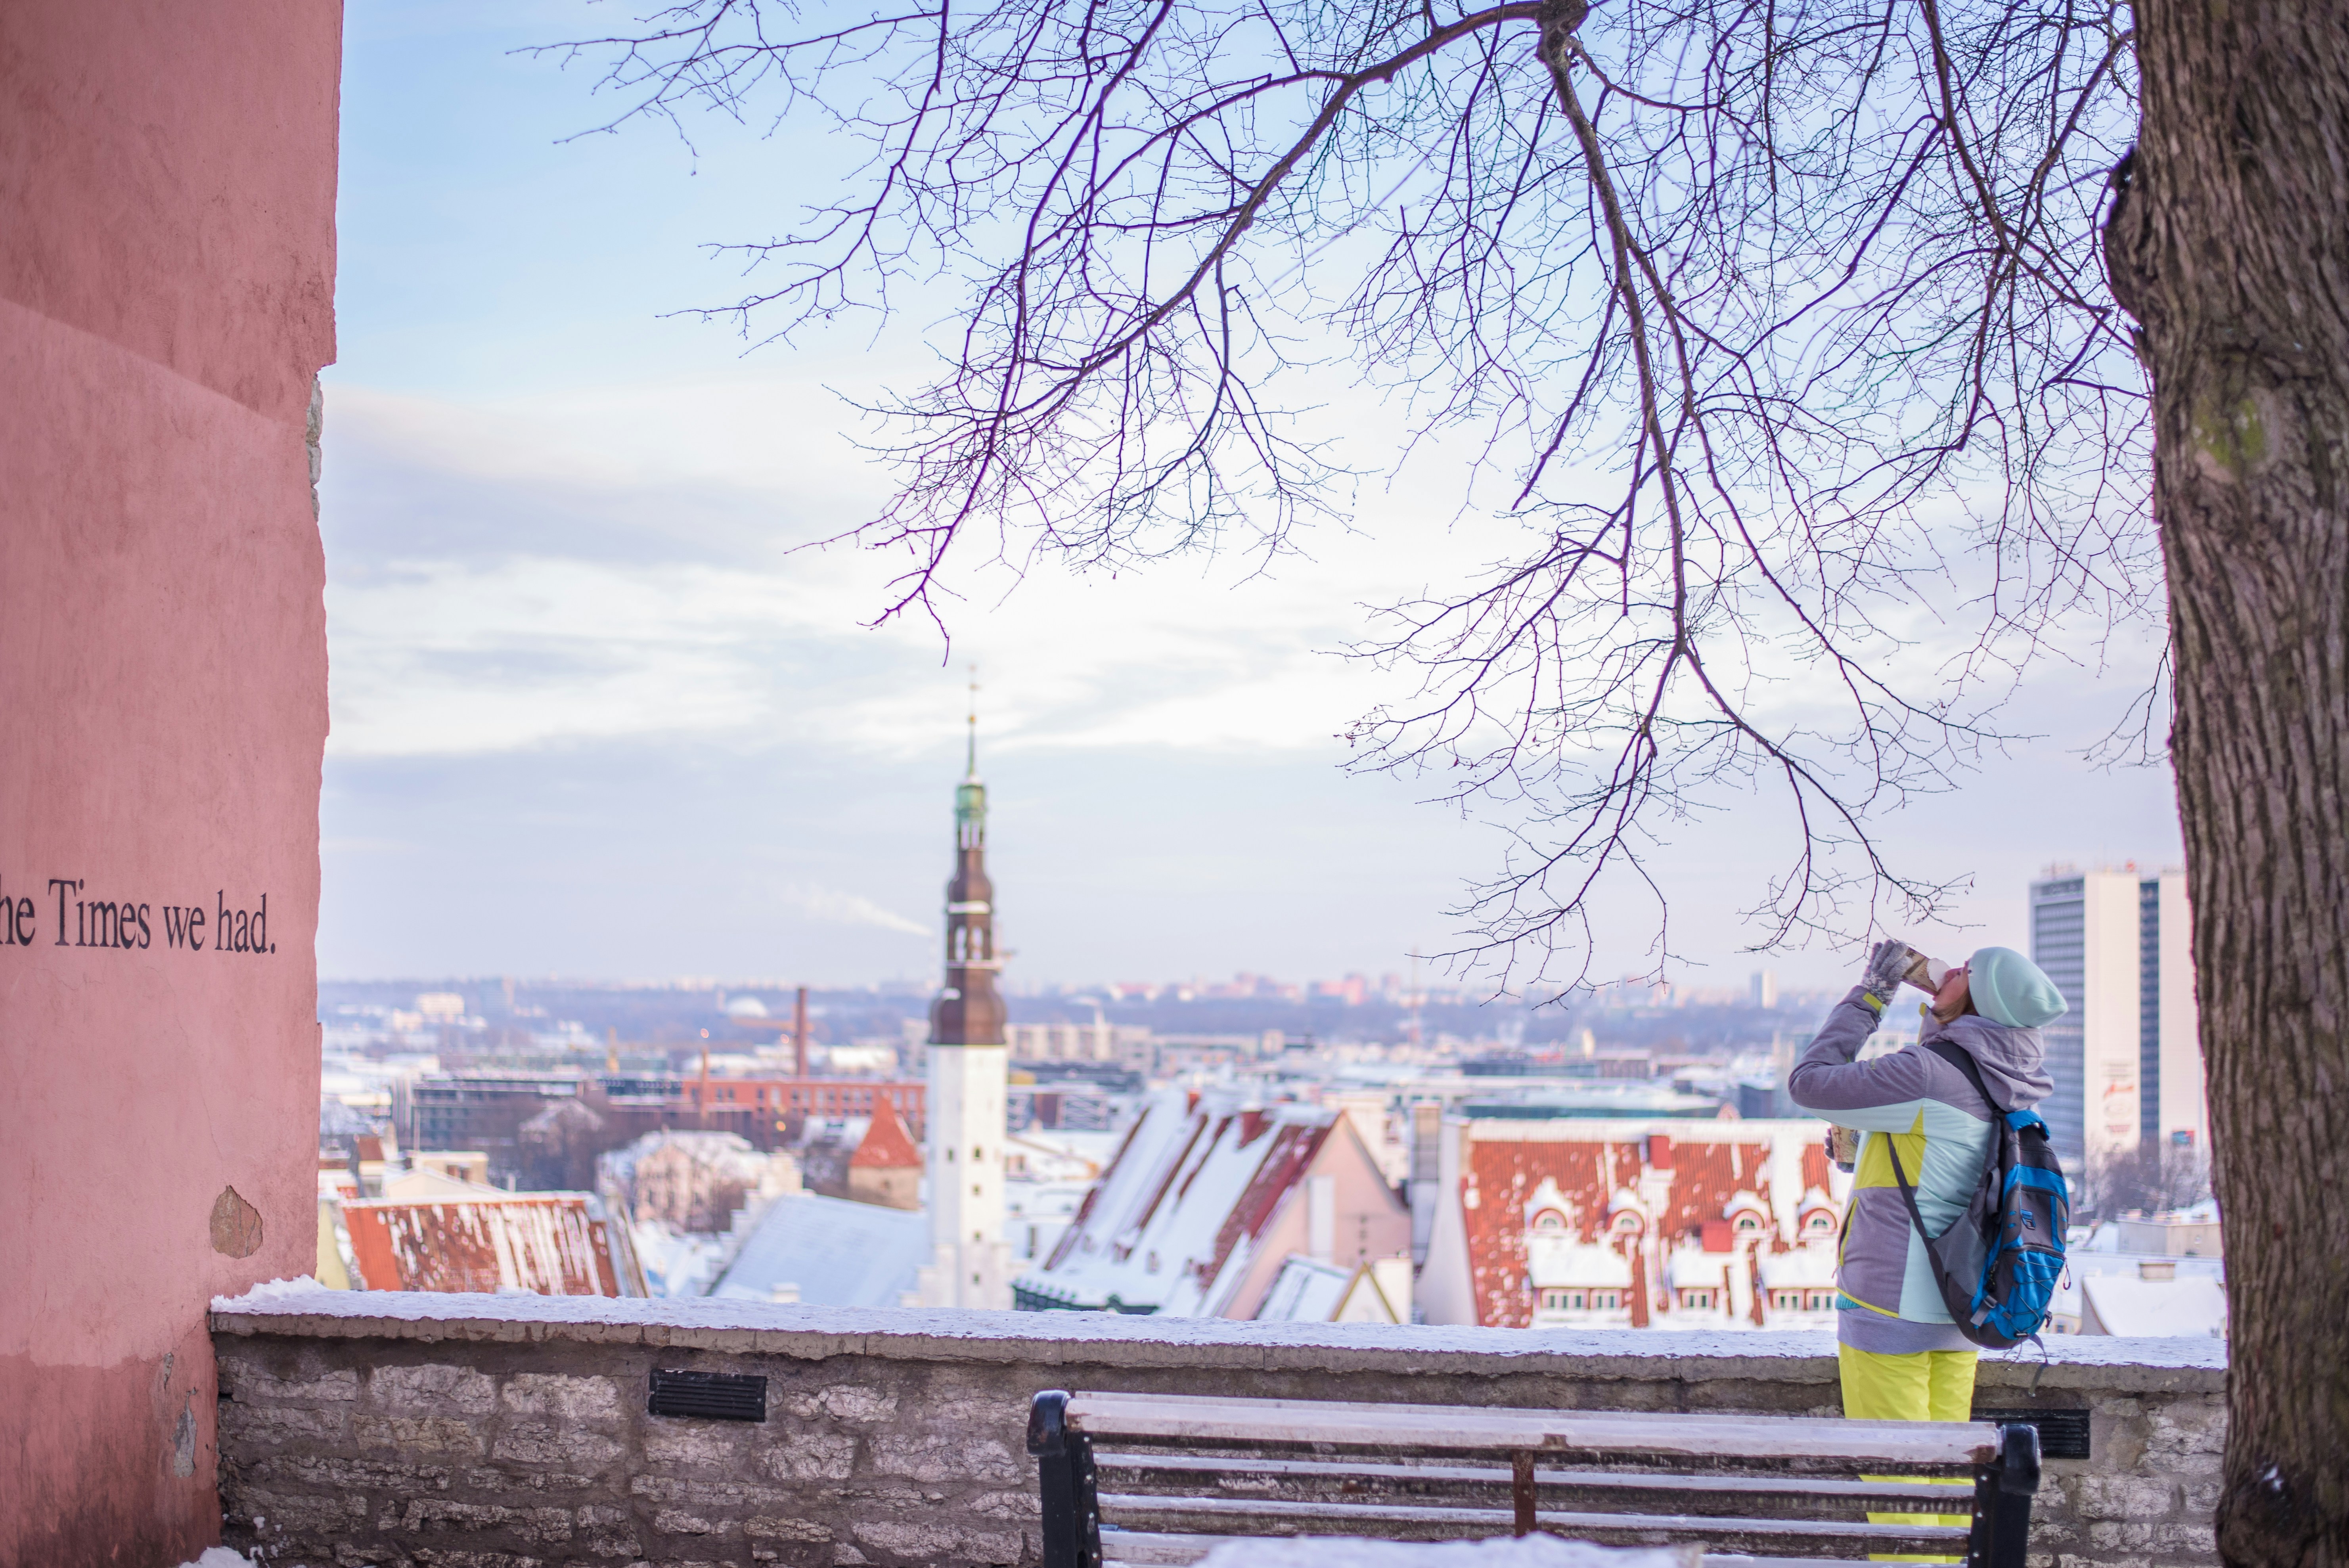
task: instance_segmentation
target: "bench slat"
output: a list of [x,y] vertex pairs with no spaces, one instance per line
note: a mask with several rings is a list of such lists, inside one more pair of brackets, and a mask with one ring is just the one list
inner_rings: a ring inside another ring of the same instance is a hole
[[[1421,1507],[1373,1503],[1344,1505],[1215,1499],[1175,1499],[1103,1494],[1099,1500],[1103,1512],[1155,1530],[1237,1535],[1323,1534],[1404,1539],[1452,1539],[1506,1535],[1514,1526],[1512,1511],[1501,1509]],[[1544,1532],[1602,1543],[1635,1544],[1661,1538],[1697,1539],[1722,1546],[1835,1554],[1839,1547],[1856,1555],[1886,1551],[1964,1554],[1969,1531],[1937,1525],[1537,1510],[1534,1522]]]
[[[1204,1559],[1212,1550],[1229,1542],[1259,1538],[1108,1531],[1102,1535],[1105,1568],[1185,1568]],[[1700,1553],[1696,1549],[1687,1548],[1687,1562],[1694,1568],[1852,1568],[1853,1558],[1776,1557],[1759,1558],[1744,1554]]]
[[[1124,1492],[1166,1492],[1214,1483],[1226,1495],[1254,1491],[1320,1496],[1316,1481],[1393,1495],[1425,1490],[1456,1492],[1493,1490],[1507,1496],[1513,1475],[1508,1466],[1435,1463],[1403,1464],[1171,1454],[1140,1454],[1096,1448],[1093,1458],[1106,1485]],[[1912,1503],[1933,1505],[1915,1511],[1967,1512],[1972,1506],[1971,1493],[1955,1485],[1801,1477],[1591,1471],[1540,1468],[1535,1482],[1545,1493],[1566,1491],[1680,1493],[1727,1506],[1756,1508],[1779,1500],[1788,1511],[1839,1501],[1862,1510]]]
[[1199,1396],[1080,1394],[1069,1398],[1065,1418],[1070,1429],[1100,1438],[1349,1447],[1384,1451],[1485,1452],[1535,1449],[1657,1455],[1693,1460],[1776,1460],[1891,1467],[1970,1467],[1995,1462],[2000,1450],[2000,1429],[1989,1423],[1882,1422],[1822,1418],[1463,1408],[1278,1400],[1236,1401]]
[[[1252,1537],[1169,1534],[1141,1532],[1104,1532],[1102,1538],[1104,1568],[1182,1568],[1203,1560],[1213,1550],[1230,1542],[1260,1539]],[[1726,1557],[1705,1554],[1692,1546],[1661,1549],[1674,1552],[1687,1568],[1852,1568],[1851,1559],[1813,1559]]]

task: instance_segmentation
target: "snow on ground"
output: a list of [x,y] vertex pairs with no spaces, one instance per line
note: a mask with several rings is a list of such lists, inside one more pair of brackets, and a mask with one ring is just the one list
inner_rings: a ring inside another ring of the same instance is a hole
[[1696,1568],[1702,1559],[1698,1546],[1616,1549],[1536,1535],[1525,1538],[1428,1543],[1380,1542],[1346,1538],[1297,1538],[1229,1542],[1207,1554],[1197,1568]]
[[225,1547],[215,1546],[206,1549],[194,1562],[181,1564],[180,1568],[262,1568],[243,1554]]

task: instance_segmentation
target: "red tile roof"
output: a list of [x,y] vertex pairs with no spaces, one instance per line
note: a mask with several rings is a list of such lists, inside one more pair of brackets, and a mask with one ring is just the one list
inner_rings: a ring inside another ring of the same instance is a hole
[[886,1099],[877,1099],[867,1131],[848,1162],[853,1169],[888,1169],[920,1168],[924,1159],[895,1109]]
[[[1463,1208],[1477,1322],[1487,1326],[1530,1326],[1535,1305],[1526,1284],[1526,1207],[1547,1178],[1567,1203],[1567,1228],[1579,1243],[1604,1243],[1609,1238],[1609,1204],[1617,1191],[1641,1189],[1643,1167],[1670,1181],[1651,1239],[1669,1248],[1684,1237],[1702,1237],[1706,1222],[1723,1222],[1732,1198],[1741,1191],[1755,1193],[1773,1240],[1764,1245],[1783,1246],[1766,1175],[1771,1146],[1784,1133],[1717,1140],[1671,1140],[1666,1167],[1645,1166],[1650,1138],[1476,1139],[1464,1179]],[[1826,1188],[1824,1153],[1814,1145],[1804,1151],[1803,1174],[1806,1184]],[[1635,1254],[1633,1322],[1644,1319],[1648,1280],[1644,1261]],[[1820,1168],[1814,1184],[1813,1156]]]
[[590,1216],[585,1193],[550,1193],[471,1201],[349,1200],[341,1208],[364,1287],[372,1290],[481,1292],[520,1290],[543,1295],[618,1296],[622,1292],[605,1222]]

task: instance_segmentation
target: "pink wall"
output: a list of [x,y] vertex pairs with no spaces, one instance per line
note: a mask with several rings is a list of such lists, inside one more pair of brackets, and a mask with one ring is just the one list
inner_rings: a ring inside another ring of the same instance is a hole
[[[323,577],[305,425],[317,368],[331,359],[339,15],[336,0],[5,0],[0,6],[0,1564],[174,1564],[218,1539],[208,1297],[311,1268],[315,1242],[316,810],[326,716]],[[265,952],[221,951],[221,907],[257,912],[266,897]],[[127,946],[101,946],[84,903],[128,906]],[[167,908],[202,907],[203,950],[172,945]],[[259,1239],[231,1202],[213,1216],[230,1187],[259,1215]],[[73,879],[58,946],[58,892],[49,879]]]

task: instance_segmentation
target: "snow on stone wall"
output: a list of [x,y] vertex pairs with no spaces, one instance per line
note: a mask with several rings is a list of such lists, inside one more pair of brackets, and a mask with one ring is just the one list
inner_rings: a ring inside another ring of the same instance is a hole
[[[215,1305],[226,1540],[273,1563],[580,1563],[957,1565],[1034,1563],[1039,1549],[1034,1467],[1022,1448],[1029,1398],[1043,1387],[1530,1407],[1838,1414],[1834,1347],[1825,1336],[1609,1334],[1174,1321],[1094,1315],[821,1309],[753,1303],[336,1292],[284,1287]],[[2223,1373],[2207,1343],[2059,1341],[2044,1369],[2036,1356],[1985,1358],[1978,1392],[1982,1408],[2089,1409],[2094,1457],[2050,1461],[2033,1539],[2034,1559],[2062,1568],[2141,1563],[2168,1568],[2214,1562],[2209,1524],[2223,1436]],[[644,1409],[654,1368],[761,1373],[770,1380],[765,1424],[653,1418]]]

